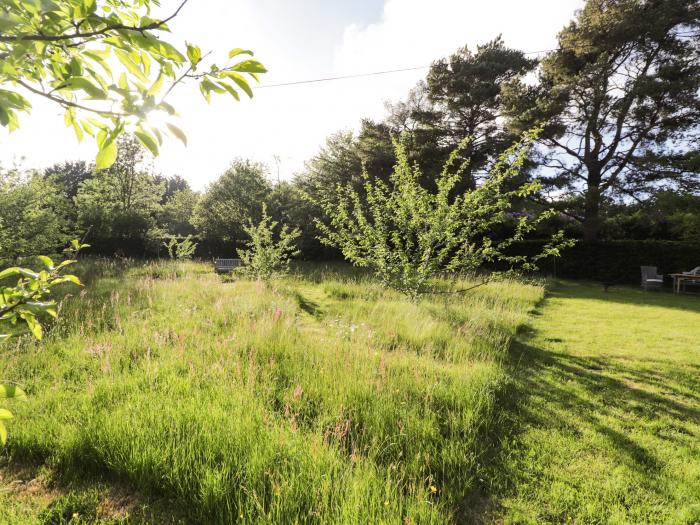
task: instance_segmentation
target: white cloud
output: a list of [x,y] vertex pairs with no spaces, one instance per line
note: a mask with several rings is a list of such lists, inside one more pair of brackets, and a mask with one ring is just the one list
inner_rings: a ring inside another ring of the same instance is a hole
[[[238,46],[252,48],[271,72],[263,77],[264,84],[426,65],[466,44],[473,47],[502,33],[507,45],[531,51],[554,47],[556,34],[571,17],[583,0],[386,0],[380,21],[362,26],[351,20],[333,30],[321,11],[304,2],[248,0],[234,3],[229,0],[206,0],[207,10],[197,7],[205,2],[192,3],[172,27],[174,33],[201,44],[204,49],[226,50]],[[253,101],[216,100],[209,106],[200,98],[195,86],[187,86],[171,100],[183,116],[178,124],[186,131],[190,142],[186,149],[174,140],[165,145],[155,166],[165,174],[182,174],[198,189],[215,179],[235,156],[258,158],[274,168],[273,154],[281,156],[281,175],[286,178],[303,167],[303,162],[315,153],[329,134],[340,129],[355,128],[363,117],[380,118],[383,113],[383,101],[400,99],[427,71],[422,70],[338,81],[258,90]],[[36,102],[32,116],[23,120],[22,128],[10,137],[0,129],[0,160],[7,165],[14,157],[27,156],[27,167],[41,167],[69,158],[91,158],[94,145],[89,143],[78,146],[63,124],[61,112],[48,103]]]

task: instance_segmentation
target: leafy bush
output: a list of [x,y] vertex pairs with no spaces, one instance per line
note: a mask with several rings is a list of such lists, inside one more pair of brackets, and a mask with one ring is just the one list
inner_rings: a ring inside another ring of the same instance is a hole
[[192,258],[197,248],[197,243],[192,241],[192,236],[188,235],[187,237],[179,241],[176,237],[172,237],[168,240],[163,242],[163,244],[167,249],[170,259],[177,260],[187,260]]
[[251,220],[244,228],[250,239],[246,243],[248,249],[238,250],[243,263],[243,273],[261,280],[268,280],[276,275],[288,272],[290,258],[300,253],[294,244],[301,234],[298,228],[290,230],[287,225],[283,225],[276,241],[274,231],[279,223],[273,220],[267,213],[266,207],[263,203],[262,218],[256,226]]
[[[370,179],[365,171],[364,197],[353,186],[338,187],[337,198],[324,200],[323,206],[331,221],[329,226],[317,220],[317,225],[322,232],[322,242],[340,249],[345,257],[356,266],[370,268],[383,282],[414,299],[430,290],[430,281],[444,272],[473,271],[487,263],[504,260],[510,268],[533,269],[536,261],[548,255],[557,254],[559,249],[568,244],[559,231],[539,254],[529,258],[506,253],[507,248],[533,230],[539,222],[552,215],[550,210],[533,219],[527,214],[514,214],[514,201],[534,194],[539,188],[537,181],[514,185],[529,152],[535,134],[529,134],[520,142],[505,152],[494,165],[482,185],[454,196],[467,164],[463,163],[453,172],[453,166],[465,142],[451,154],[441,173],[435,180],[436,190],[431,192],[420,184],[422,175],[418,167],[410,165],[404,146],[395,140],[397,162],[388,184],[378,179]],[[490,236],[493,230],[513,220],[516,215],[514,230],[495,243]]]

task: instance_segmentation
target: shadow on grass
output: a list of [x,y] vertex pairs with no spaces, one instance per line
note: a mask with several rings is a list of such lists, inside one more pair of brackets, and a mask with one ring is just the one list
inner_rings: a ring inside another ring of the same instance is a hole
[[[510,349],[506,365],[509,370],[510,381],[500,394],[497,404],[499,411],[486,439],[494,446],[483,460],[483,468],[479,476],[481,484],[475,495],[489,498],[490,502],[479,518],[472,518],[464,523],[500,523],[499,500],[515,495],[522,474],[519,467],[530,459],[523,456],[528,452],[520,437],[528,429],[556,429],[581,439],[592,432],[603,438],[606,444],[605,453],[617,463],[640,475],[649,491],[668,491],[673,489],[654,480],[664,467],[653,449],[648,449],[629,437],[623,417],[632,416],[634,424],[664,420],[674,428],[669,432],[654,431],[653,437],[677,445],[686,444],[690,433],[685,428],[686,423],[700,424],[700,379],[699,364],[676,364],[666,361],[645,359],[642,367],[635,367],[624,359],[602,356],[582,357],[538,346],[536,328],[526,323],[520,327]],[[549,297],[606,300],[635,305],[652,304],[665,307],[700,310],[700,297],[682,297],[662,293],[651,297],[633,290],[606,293],[585,287],[559,286],[536,306],[532,314],[540,317]],[[545,338],[549,347],[562,341],[555,338]],[[673,494],[663,493],[671,502]],[[544,448],[552,443],[542,443]]]
[[652,306],[689,311],[700,312],[700,295],[682,294],[675,294],[669,289],[645,291],[638,287],[627,285],[613,286],[606,292],[601,285],[588,282],[580,282],[566,281],[564,282],[556,282],[550,293],[554,296],[573,299],[588,299],[619,303],[631,306]]
[[42,465],[10,461],[3,457],[0,461],[0,472],[2,479],[0,490],[27,504],[32,500],[42,502],[36,510],[38,522],[45,525],[69,523],[81,523],[97,525],[144,525],[154,523],[165,525],[182,525],[193,522],[188,518],[188,509],[183,506],[181,502],[155,494],[147,494],[136,491],[130,483],[121,480],[116,476],[106,476],[86,469],[79,474],[69,474],[65,472],[48,472]]
[[322,313],[321,307],[319,303],[310,299],[299,292],[295,291],[293,295],[300,309],[305,312],[314,317],[320,317]]

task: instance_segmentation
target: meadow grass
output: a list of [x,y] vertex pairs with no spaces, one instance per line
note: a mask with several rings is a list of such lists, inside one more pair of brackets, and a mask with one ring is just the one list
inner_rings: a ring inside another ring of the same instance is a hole
[[[269,285],[243,280],[225,282],[206,265],[195,263],[157,263],[138,265],[105,261],[84,263],[78,270],[88,287],[63,301],[59,319],[41,344],[25,338],[4,347],[0,376],[24,385],[29,400],[12,405],[16,416],[5,458],[6,472],[14,466],[32,465],[63,495],[47,510],[2,494],[3,512],[18,523],[46,523],[93,498],[91,489],[121,482],[144,498],[138,500],[147,508],[154,501],[171,501],[173,523],[368,523],[425,524],[458,521],[482,471],[489,444],[482,438],[490,428],[497,396],[506,382],[504,362],[511,339],[543,292],[540,286],[509,282],[495,283],[462,295],[446,295],[414,303],[341,266],[301,268],[293,275]],[[88,487],[74,496],[65,487]],[[97,511],[90,520],[106,522]]]
[[493,485],[485,490],[498,496],[494,521],[517,524],[566,523],[589,524],[648,524],[693,525],[700,522],[700,298],[616,287],[605,293],[600,286],[566,282],[554,285],[532,319],[530,329],[523,332],[513,350],[510,369],[515,382],[503,405],[505,423],[496,439],[501,440],[501,454],[491,463]]

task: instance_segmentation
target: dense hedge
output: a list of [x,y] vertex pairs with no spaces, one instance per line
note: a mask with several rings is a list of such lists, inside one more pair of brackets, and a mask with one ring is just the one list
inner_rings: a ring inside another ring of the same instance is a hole
[[[564,251],[561,257],[540,262],[541,273],[551,276],[616,283],[640,283],[640,266],[647,265],[654,266],[670,281],[669,274],[689,270],[700,265],[700,243],[652,240],[618,240],[614,241],[586,242],[580,241],[573,247]],[[140,258],[166,257],[167,252],[160,242],[146,242],[140,239],[113,239],[95,243],[88,253],[103,256],[123,255]],[[231,243],[218,243],[199,239],[196,256],[203,259],[215,257],[234,257]],[[336,251],[320,246],[313,249],[302,250],[301,259],[308,260],[341,260],[342,256]],[[531,255],[539,254],[546,241],[535,240],[518,242],[512,248],[512,253]]]
[[[163,244],[163,239],[125,238],[103,238],[86,240],[92,245],[89,251],[90,255],[109,257],[120,256],[141,259],[147,259],[167,257],[167,250]],[[193,237],[193,241],[197,243],[195,257],[203,259],[209,259],[217,257],[224,257],[229,258],[236,257],[236,251],[233,247],[233,243]],[[301,253],[299,258],[303,260],[343,260],[342,256],[337,250],[322,245],[318,242],[307,242],[300,245]],[[235,244],[240,248],[245,247],[244,240],[240,240]]]
[[[651,240],[617,240],[613,241],[585,242],[580,241],[573,247],[563,252],[561,257],[541,262],[540,266],[543,273],[560,277],[592,280],[617,283],[640,283],[641,277],[640,267],[644,265],[655,266],[668,282],[672,281],[668,274],[687,271],[700,265],[700,243]],[[540,252],[545,241],[522,241],[513,247],[514,253],[533,254]]]

